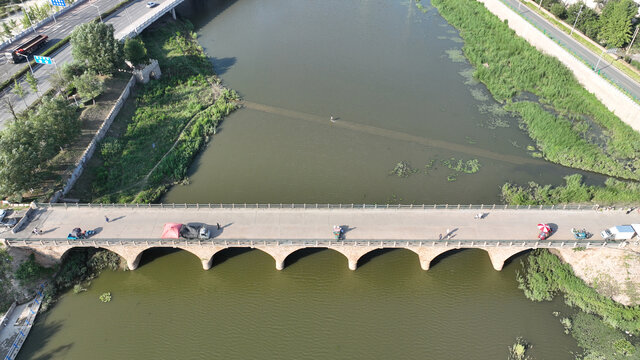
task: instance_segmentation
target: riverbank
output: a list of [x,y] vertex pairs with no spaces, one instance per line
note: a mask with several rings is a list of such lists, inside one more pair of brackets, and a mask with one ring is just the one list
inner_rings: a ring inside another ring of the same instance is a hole
[[[638,259],[636,255],[624,252],[607,251],[604,262],[602,252],[590,252],[584,255],[574,255],[564,251],[559,254],[569,262],[564,262],[557,256],[546,250],[534,250],[522,264],[524,269],[517,276],[519,286],[524,292],[526,297],[533,301],[551,301],[558,295],[562,295],[566,304],[581,310],[572,314],[564,314],[560,320],[565,328],[565,333],[572,335],[581,347],[585,349],[584,359],[604,358],[609,359],[622,359],[633,354],[640,353],[640,344],[635,337],[640,333],[640,305],[626,306],[611,299],[613,289],[618,281],[612,276],[623,277],[624,281],[631,281],[631,272],[606,272],[620,261],[629,266],[632,262],[637,265]],[[625,286],[626,295],[636,300],[635,282]],[[596,274],[587,284],[582,278],[590,279],[589,273]],[[581,252],[590,250],[573,249],[568,251]],[[573,269],[574,265],[579,271],[578,275]]]
[[196,154],[217,131],[223,118],[236,108],[237,94],[223,87],[213,71],[212,65],[197,41],[197,37],[189,20],[179,21],[166,20],[155,24],[141,35],[150,57],[158,60],[163,73],[162,79],[152,81],[133,93],[116,118],[103,142],[70,196],[89,202],[130,202],[147,203],[158,199],[171,185],[186,179],[188,168]]
[[[454,0],[450,1],[434,0],[433,4],[447,21],[458,29],[465,43],[463,52],[475,68],[474,77],[485,84],[496,100],[504,104],[504,108],[519,116],[530,137],[534,140],[546,160],[566,166],[633,180],[640,179],[637,169],[640,169],[640,135],[619,119],[578,83],[572,73],[558,60],[542,53],[518,36],[480,3],[474,0]],[[526,94],[534,94],[538,101],[525,100]]]

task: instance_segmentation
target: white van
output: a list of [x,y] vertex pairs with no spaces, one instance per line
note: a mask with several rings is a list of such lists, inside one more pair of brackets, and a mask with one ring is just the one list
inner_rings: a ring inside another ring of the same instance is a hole
[[616,226],[606,229],[601,232],[601,235],[604,240],[630,240],[635,235],[640,232],[640,224],[632,224],[630,225],[624,225]]

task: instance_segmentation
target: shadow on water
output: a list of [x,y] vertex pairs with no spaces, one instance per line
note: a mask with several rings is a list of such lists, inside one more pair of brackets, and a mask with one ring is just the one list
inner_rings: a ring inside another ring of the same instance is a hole
[[41,360],[58,359],[62,359],[67,358],[67,353],[73,345],[73,343],[59,346],[40,356],[36,356],[36,352],[41,349],[46,348],[47,344],[53,337],[52,335],[58,332],[63,327],[63,322],[61,321],[46,323],[47,313],[43,314],[39,314],[36,320],[36,324],[27,338],[25,344],[20,351],[16,359],[20,360],[27,359]]
[[212,63],[214,68],[214,72],[218,75],[222,75],[225,73],[237,62],[236,57],[232,57],[218,58],[211,56],[213,57],[209,57],[209,59]]
[[437,256],[433,259],[431,260],[429,268],[432,268],[444,259],[469,249],[452,249],[454,250],[447,251]]
[[169,248],[149,248],[151,249],[144,250],[141,256],[138,267],[140,267],[150,263],[157,259],[167,255],[173,254],[180,251],[185,251],[181,249]]
[[527,249],[512,256],[505,260],[504,264],[503,265],[503,269],[513,262],[517,260],[521,259],[530,254],[533,250],[534,249]]
[[382,249],[378,249],[371,251],[367,253],[361,257],[360,258],[357,263],[357,268],[359,268],[365,265],[371,261],[373,259],[384,254],[394,251],[398,250],[399,249],[391,248],[384,248]]
[[220,251],[214,254],[212,260],[212,268],[223,263],[228,260],[234,257],[250,252],[255,249],[241,247],[230,247],[232,248],[227,248]]
[[326,248],[304,248],[299,250],[295,251],[286,257],[284,264],[284,269],[287,269],[289,266],[294,264],[301,259],[308,256],[324,251],[329,250]]

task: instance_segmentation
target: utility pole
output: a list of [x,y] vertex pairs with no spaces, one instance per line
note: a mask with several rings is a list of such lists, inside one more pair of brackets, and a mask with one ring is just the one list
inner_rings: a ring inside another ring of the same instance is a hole
[[539,8],[540,10],[541,6],[543,0],[540,0],[539,4]]
[[94,4],[87,4],[94,7],[97,9],[99,17],[101,22],[103,22],[103,20],[101,16],[100,9],[99,11],[99,6]]
[[604,54],[607,49],[605,47],[599,57],[594,69],[594,72],[597,72],[598,68],[598,66]]
[[640,29],[640,25],[639,24],[636,28],[633,36],[629,46],[628,47],[626,51],[626,54],[628,54],[637,36]]
[[577,23],[579,17],[584,6],[584,4],[583,2],[576,17],[576,21],[575,19],[572,29],[570,33],[570,37],[571,36],[574,30]]

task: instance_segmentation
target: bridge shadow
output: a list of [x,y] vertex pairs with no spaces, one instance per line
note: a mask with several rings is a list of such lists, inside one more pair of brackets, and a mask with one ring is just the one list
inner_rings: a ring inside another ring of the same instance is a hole
[[164,247],[153,247],[143,251],[140,258],[138,268],[150,263],[158,259],[168,255],[178,252],[186,250],[176,248]]
[[358,259],[357,265],[357,269],[365,265],[375,258],[393,251],[396,251],[400,249],[394,248],[381,248],[383,249],[378,249],[368,252]]
[[523,256],[527,255],[535,249],[527,249],[520,252],[519,252],[516,254],[512,256],[511,256],[505,260],[503,265],[503,269],[513,262],[513,261],[518,259],[522,257]]
[[469,249],[454,249],[445,252],[437,256],[433,259],[431,260],[429,268],[431,268],[436,265],[443,260],[451,256],[453,256],[463,251],[467,250]]
[[229,247],[218,252],[213,255],[212,260],[212,268],[223,263],[228,260],[235,257],[249,252],[255,250],[248,247]]
[[290,254],[285,258],[284,265],[284,269],[287,269],[289,266],[294,264],[303,258],[329,249],[322,247],[316,248],[305,248],[297,250]]

